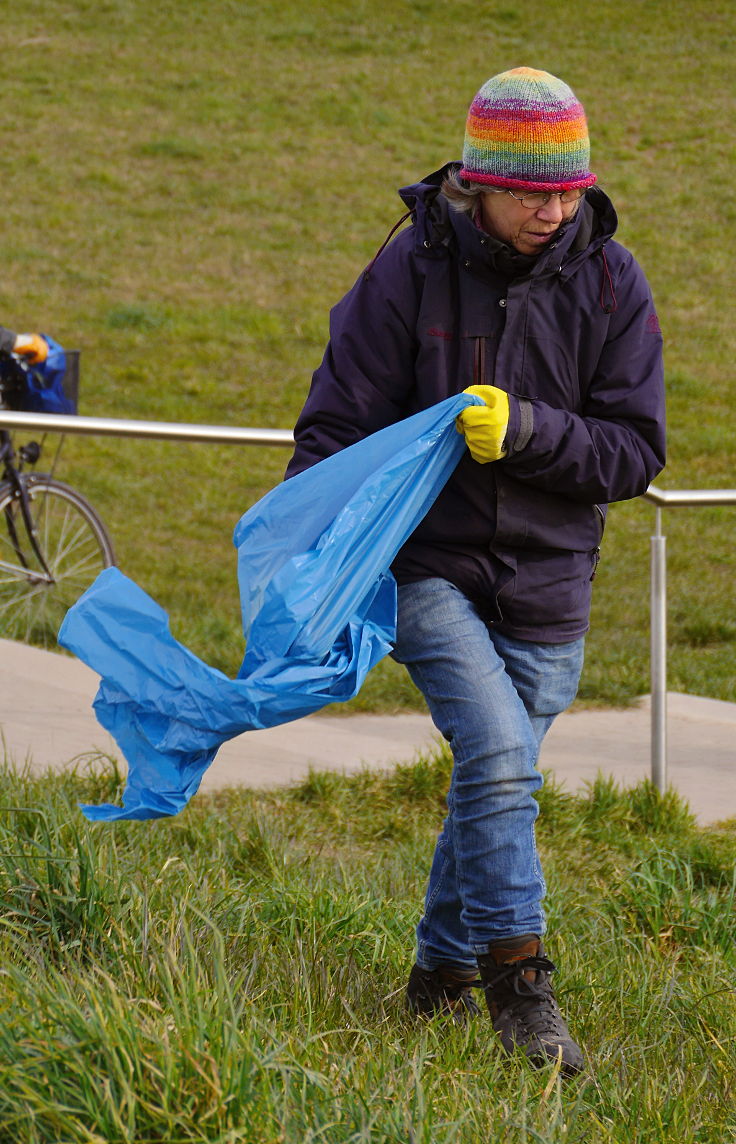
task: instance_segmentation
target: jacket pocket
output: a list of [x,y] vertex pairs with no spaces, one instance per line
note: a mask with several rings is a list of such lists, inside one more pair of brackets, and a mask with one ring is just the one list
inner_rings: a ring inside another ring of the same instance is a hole
[[601,506],[582,503],[514,479],[500,466],[496,466],[497,501],[496,543],[513,548],[547,548],[590,553],[599,547],[606,515]]

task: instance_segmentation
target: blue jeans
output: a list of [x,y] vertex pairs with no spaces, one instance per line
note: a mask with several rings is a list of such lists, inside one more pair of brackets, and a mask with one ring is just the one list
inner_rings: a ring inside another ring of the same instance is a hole
[[528,933],[543,934],[545,925],[542,903],[545,887],[533,830],[539,807],[534,795],[544,781],[536,768],[541,740],[556,716],[575,698],[583,660],[584,639],[562,644],[542,644],[505,637],[481,619],[473,604],[450,582],[435,578],[400,586],[395,659],[404,664],[426,700],[435,725],[451,746],[454,763],[447,803],[448,812],[435,848],[423,916],[417,929],[417,963],[426,970],[441,964],[476,967],[475,954],[486,952],[491,941]]

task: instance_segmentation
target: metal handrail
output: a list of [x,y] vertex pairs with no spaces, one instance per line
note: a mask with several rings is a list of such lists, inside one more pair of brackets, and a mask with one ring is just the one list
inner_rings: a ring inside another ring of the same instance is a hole
[[[661,791],[665,791],[667,779],[667,613],[666,580],[666,538],[662,532],[661,512],[663,508],[699,505],[736,505],[736,489],[690,490],[662,490],[651,484],[642,497],[656,506],[655,534],[651,538],[650,563],[650,651],[651,691],[651,738],[650,755],[652,783]],[[30,413],[0,409],[0,428],[51,431],[69,433],[213,443],[287,447],[294,446],[294,437],[290,430],[248,428],[65,415]]]
[[291,447],[294,443],[292,431],[281,429],[247,428],[181,423],[118,419],[61,414],[42,414],[0,409],[0,428],[23,429],[92,435],[112,436],[228,444],[246,444]]
[[659,507],[667,507],[701,505],[726,505],[736,503],[736,489],[688,490],[660,490],[652,484],[642,496]]
[[667,613],[666,538],[662,530],[662,508],[667,507],[704,505],[736,505],[736,489],[692,490],[662,490],[650,485],[643,497],[656,505],[655,530],[650,540],[650,678],[651,682],[650,749],[651,782],[662,793],[667,787]]

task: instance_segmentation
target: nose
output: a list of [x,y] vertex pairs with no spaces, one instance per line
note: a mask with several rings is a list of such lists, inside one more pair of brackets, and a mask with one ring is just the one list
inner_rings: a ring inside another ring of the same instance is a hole
[[536,211],[536,215],[541,221],[559,224],[562,220],[564,216],[564,210],[559,194],[553,194],[547,203]]

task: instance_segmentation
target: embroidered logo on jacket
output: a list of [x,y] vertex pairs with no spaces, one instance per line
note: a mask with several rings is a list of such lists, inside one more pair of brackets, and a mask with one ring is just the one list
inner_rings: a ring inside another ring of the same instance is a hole
[[661,334],[661,329],[657,314],[653,312],[648,315],[646,322],[646,328],[648,332],[656,334]]
[[437,337],[446,340],[451,340],[455,337],[453,333],[434,327],[430,327],[427,331],[428,336]]

